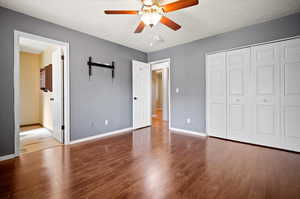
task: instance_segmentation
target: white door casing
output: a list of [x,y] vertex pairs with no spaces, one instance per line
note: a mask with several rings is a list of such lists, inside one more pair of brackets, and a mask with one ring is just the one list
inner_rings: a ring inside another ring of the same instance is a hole
[[63,122],[63,66],[62,53],[60,48],[59,48],[52,53],[52,60],[53,80],[53,99],[54,97],[53,106],[53,135],[59,142],[63,143],[63,132],[62,128]]
[[212,55],[208,55],[206,61],[206,65],[207,91],[206,89],[207,96],[206,101],[207,99],[207,119],[207,131],[208,135],[223,138],[227,138],[226,132],[227,124],[226,115],[227,111],[226,92],[226,58],[226,53],[219,53]]
[[253,85],[252,94],[253,110],[252,108],[254,114],[253,119],[253,125],[254,129],[252,131],[254,134],[254,143],[268,146],[279,147],[283,144],[281,143],[280,126],[280,79],[279,62],[280,58],[279,43],[271,44],[254,47],[252,49],[252,63],[251,70],[252,68]]
[[250,77],[250,47],[245,49],[231,51],[227,52],[226,62],[227,66],[227,101],[228,99],[227,108],[227,123],[227,137],[230,139],[240,141],[250,139],[250,129],[251,125],[250,121],[251,117],[251,109],[249,85]]
[[300,39],[286,41],[281,43],[282,56],[281,65],[281,79],[282,93],[281,102],[282,112],[281,116],[282,122],[282,129],[284,136],[284,147],[288,149],[296,151],[300,151]]
[[19,104],[19,77],[20,79],[19,68],[20,67],[19,58],[20,44],[19,42],[21,37],[48,43],[54,45],[61,46],[64,52],[65,57],[64,62],[64,91],[64,115],[65,133],[64,144],[70,144],[70,100],[69,93],[70,89],[69,74],[69,43],[59,41],[40,36],[27,33],[16,30],[14,30],[14,121],[15,127],[14,131],[15,139],[14,154],[8,156],[13,157],[19,156],[20,152],[20,130],[19,126],[20,124],[19,119],[20,115]]
[[151,124],[151,69],[150,64],[137,61],[133,60],[132,63],[132,74],[133,106],[133,128],[135,129],[144,127],[152,125]]

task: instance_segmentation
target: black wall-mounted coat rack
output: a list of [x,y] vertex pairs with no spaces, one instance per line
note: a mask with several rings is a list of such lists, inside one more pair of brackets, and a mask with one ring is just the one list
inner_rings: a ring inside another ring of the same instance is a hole
[[108,68],[112,70],[112,78],[114,78],[114,74],[115,66],[114,62],[112,62],[112,65],[108,65],[99,63],[96,63],[92,62],[92,57],[89,57],[89,60],[87,64],[88,64],[89,68],[89,77],[93,76],[92,75],[92,66],[101,67]]

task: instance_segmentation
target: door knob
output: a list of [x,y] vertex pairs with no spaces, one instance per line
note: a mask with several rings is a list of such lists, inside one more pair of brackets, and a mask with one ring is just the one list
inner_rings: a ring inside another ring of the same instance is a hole
[[54,101],[54,98],[50,98],[50,101]]
[[134,100],[137,100],[137,97],[134,97]]

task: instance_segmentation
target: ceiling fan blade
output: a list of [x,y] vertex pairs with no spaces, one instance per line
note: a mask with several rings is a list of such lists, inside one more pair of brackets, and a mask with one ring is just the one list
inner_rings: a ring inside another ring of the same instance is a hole
[[164,16],[163,15],[160,21],[161,23],[174,30],[175,31],[176,31],[182,27],[170,19]]
[[141,33],[143,30],[145,26],[144,22],[142,21],[141,21],[136,29],[134,33]]
[[178,1],[164,5],[161,5],[162,9],[163,7],[164,12],[171,12],[181,9],[197,5],[199,4],[199,0],[178,0]]
[[105,10],[104,13],[107,14],[133,14],[134,15],[139,13],[139,11],[133,10]]

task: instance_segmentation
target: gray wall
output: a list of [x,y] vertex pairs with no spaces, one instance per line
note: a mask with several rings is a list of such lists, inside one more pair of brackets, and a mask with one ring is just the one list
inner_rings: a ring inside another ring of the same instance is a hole
[[[0,123],[1,127],[0,136],[0,156],[14,153],[14,116],[13,93],[13,30],[18,30],[70,43],[71,119],[71,140],[74,140],[119,129],[126,128],[132,125],[131,116],[132,112],[131,93],[131,59],[147,61],[147,54],[75,31],[12,11],[0,7],[0,81]],[[221,50],[293,36],[300,35],[300,14],[296,14],[262,24],[255,25],[235,31],[204,39],[152,53],[148,53],[148,61],[152,61],[171,57],[171,79],[172,127],[203,132],[205,131],[205,52]],[[106,62],[116,61],[116,75],[114,80],[111,79],[111,71],[104,69],[94,69],[91,81],[89,81],[86,63],[88,56],[98,57],[97,61]],[[109,119],[109,126],[104,125],[104,119]],[[191,118],[191,124],[186,123],[186,118]],[[175,93],[176,88],[180,88],[180,94]]]
[[[131,59],[147,61],[147,57],[146,53],[141,52],[103,40],[47,22],[6,9],[0,7],[0,47],[1,51],[0,56],[0,124],[1,128],[0,133],[0,156],[14,153],[14,119],[13,88],[14,84],[13,79],[14,75],[13,70],[13,57],[14,29],[70,43],[70,85],[71,89],[70,93],[71,105],[71,140],[74,140],[119,129],[132,127],[131,78]],[[111,71],[106,69],[94,69],[91,81],[88,78],[88,72],[86,63],[89,56],[98,58],[98,61],[109,63],[114,60],[116,63],[115,80],[111,78]],[[105,118],[109,120],[109,125],[105,127],[104,122]]]
[[[148,53],[148,61],[154,61],[167,58],[171,58],[171,100],[172,108],[171,113],[172,127],[201,132],[205,132],[205,53],[215,51],[224,50],[246,45],[270,41],[293,36],[300,35],[300,13],[292,15],[268,22],[251,26],[234,31],[211,37],[159,51],[150,53]],[[191,123],[187,125],[186,120],[187,118],[191,118]],[[180,89],[179,94],[175,93],[176,88]]]

